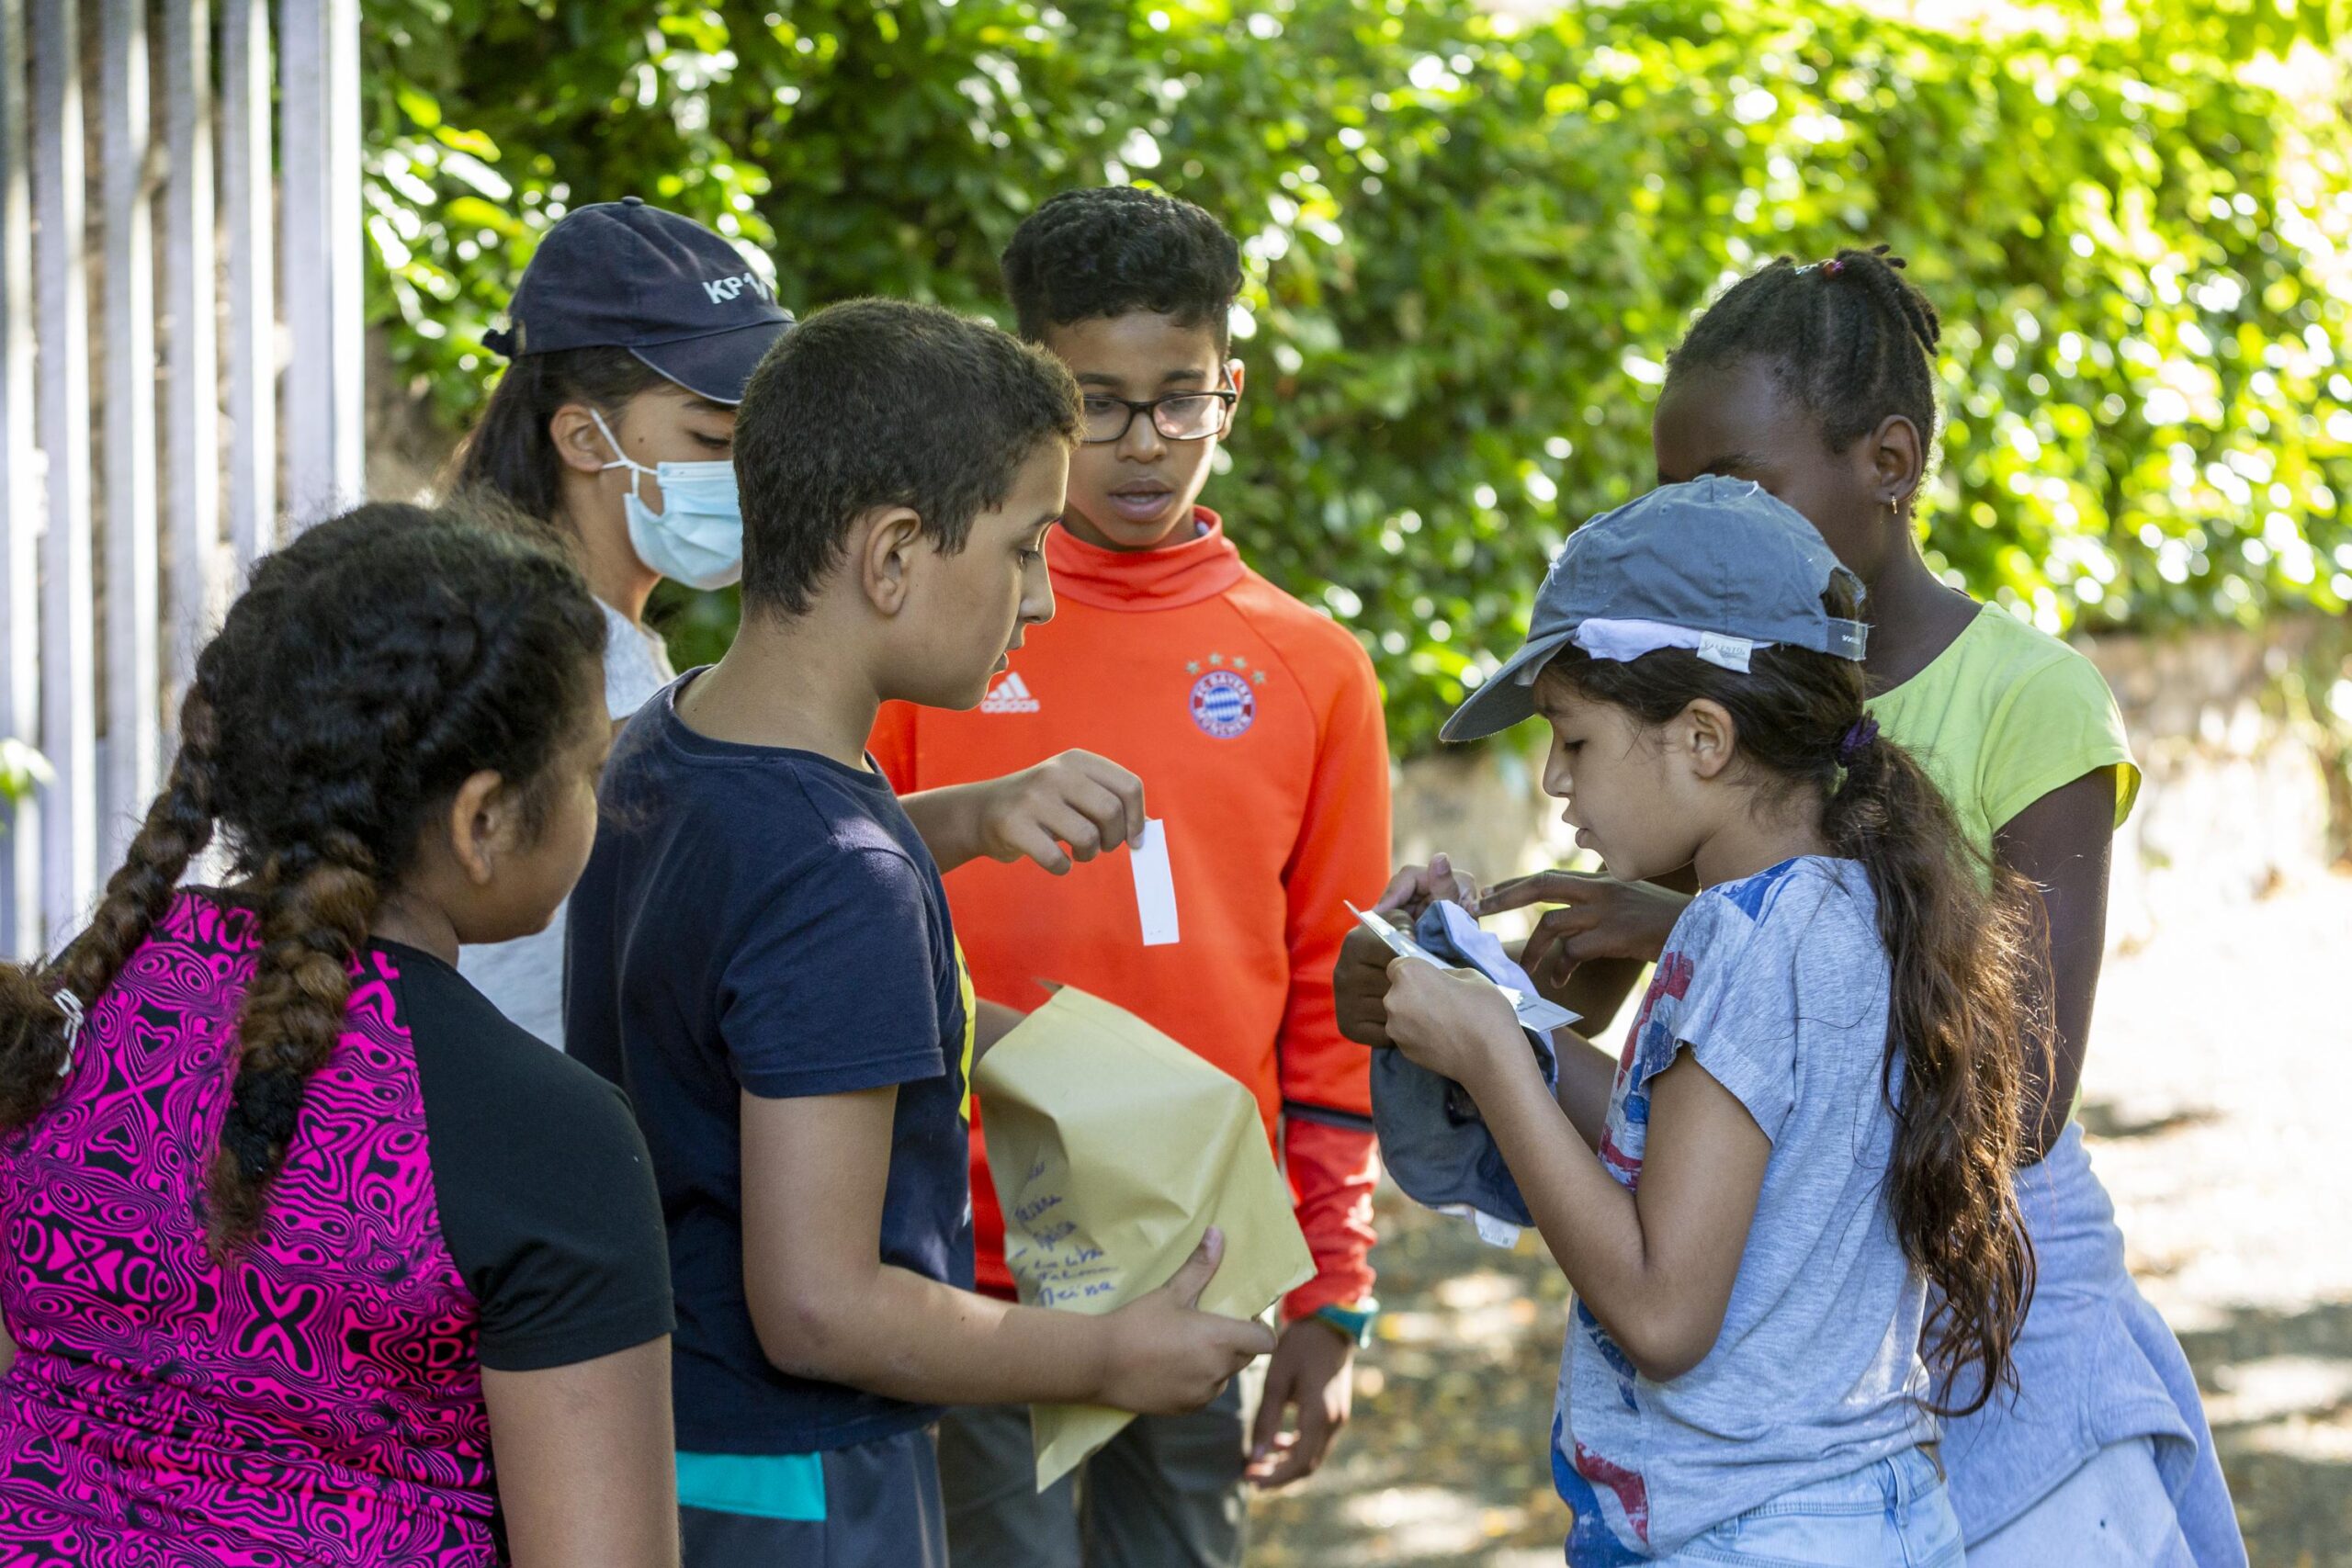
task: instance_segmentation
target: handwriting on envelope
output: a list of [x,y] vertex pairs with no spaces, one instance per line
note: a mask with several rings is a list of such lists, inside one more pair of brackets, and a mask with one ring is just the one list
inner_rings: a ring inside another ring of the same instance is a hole
[[[1168,1282],[1212,1224],[1227,1237],[1224,1259],[1200,1301],[1203,1310],[1252,1317],[1314,1274],[1312,1258],[1295,1217],[1286,1183],[1274,1166],[1255,1099],[1240,1084],[1128,1011],[1066,987],[994,1045],[975,1074],[986,1116],[988,1157],[1007,1220],[1007,1261],[1024,1304],[1093,1314],[1113,1310]],[[1037,1483],[1041,1492],[1110,1439],[1133,1417],[1125,1412],[1087,1405],[1037,1405],[1032,1411]]]

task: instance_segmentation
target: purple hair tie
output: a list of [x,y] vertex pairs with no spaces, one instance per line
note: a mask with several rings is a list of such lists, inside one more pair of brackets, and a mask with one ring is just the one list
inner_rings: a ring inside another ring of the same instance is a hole
[[1879,727],[1874,718],[1865,716],[1848,728],[1837,747],[1837,759],[1841,767],[1851,768],[1861,754],[1874,744],[1880,733]]
[[1822,269],[1825,276],[1835,277],[1841,274],[1845,265],[1842,257],[1834,257],[1822,264]]

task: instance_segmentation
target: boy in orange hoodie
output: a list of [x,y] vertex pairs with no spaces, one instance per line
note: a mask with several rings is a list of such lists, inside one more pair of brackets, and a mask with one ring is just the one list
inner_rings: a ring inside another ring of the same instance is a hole
[[[1255,1424],[1245,1435],[1238,1388],[1198,1416],[1138,1418],[1070,1481],[1036,1494],[1025,1408],[960,1408],[943,1422],[939,1454],[956,1568],[1234,1568],[1244,1555],[1244,1480],[1276,1487],[1313,1472],[1349,1416],[1352,1355],[1372,1314],[1370,1200],[1376,1174],[1365,1055],[1337,1032],[1329,973],[1350,922],[1342,901],[1368,904],[1385,884],[1390,836],[1388,762],[1378,682],[1353,635],[1247,569],[1216,513],[1195,504],[1243,388],[1243,366],[1230,356],[1227,318],[1241,280],[1235,240],[1201,208],[1141,189],[1114,186],[1057,196],[1020,226],[1002,261],[1021,332],[1067,364],[1084,394],[1084,435],[1071,464],[1067,513],[1046,544],[1060,617],[1020,650],[976,712],[885,706],[871,748],[900,792],[993,778],[1080,745],[1130,767],[1145,781],[1147,809],[1164,822],[1179,940],[1144,946],[1135,878],[1124,855],[1050,874],[1035,863],[970,863],[945,882],[979,995],[1026,1012],[1045,1001],[1038,976],[1080,987],[1132,1010],[1251,1089],[1288,1179],[1318,1273],[1283,1303],[1284,1324]],[[979,1287],[1010,1297],[1001,1215],[981,1156],[980,1115],[972,1140]]]

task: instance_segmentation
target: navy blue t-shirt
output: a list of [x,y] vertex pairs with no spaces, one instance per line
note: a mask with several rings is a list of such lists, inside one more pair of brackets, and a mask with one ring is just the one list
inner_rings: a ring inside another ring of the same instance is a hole
[[791,1099],[899,1086],[880,1241],[882,1261],[966,1289],[973,1279],[966,1103],[968,1033],[958,955],[937,867],[883,776],[804,751],[720,742],[692,731],[673,707],[692,671],[646,703],[616,740],[599,792],[603,816],[593,857],[571,900],[566,1015],[567,1048],[628,1092],[647,1141],[667,1221],[676,1315],[673,1374],[678,1445],[688,1451],[796,1454],[862,1444],[931,1423],[940,1411],[780,1371],[761,1352],[743,1287],[740,1094]]

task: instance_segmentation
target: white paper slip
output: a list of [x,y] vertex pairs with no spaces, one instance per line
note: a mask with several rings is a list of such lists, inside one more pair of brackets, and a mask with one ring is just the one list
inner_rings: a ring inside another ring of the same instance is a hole
[[1172,945],[1180,942],[1180,925],[1164,824],[1162,819],[1148,819],[1141,843],[1130,851],[1143,946]]
[[1447,966],[1416,942],[1406,931],[1392,925],[1378,916],[1364,911],[1343,900],[1344,905],[1361,924],[1379,937],[1387,947],[1399,957],[1414,958],[1443,967]]
[[1546,1034],[1557,1029],[1577,1022],[1581,1015],[1540,997],[1529,996],[1504,987],[1512,998],[1514,1008],[1522,1025]]
[[[1545,1034],[1577,1021],[1580,1015],[1541,998],[1499,984],[1496,987],[1510,1000],[1521,1025]],[[1374,931],[1397,956],[1415,958],[1443,967],[1450,967],[1420,945],[1404,931],[1347,902],[1345,906],[1366,929]]]

